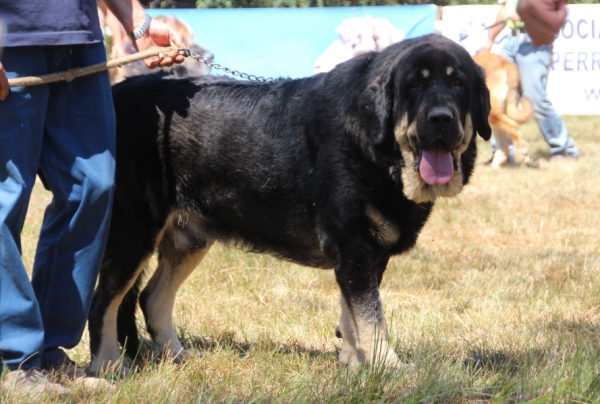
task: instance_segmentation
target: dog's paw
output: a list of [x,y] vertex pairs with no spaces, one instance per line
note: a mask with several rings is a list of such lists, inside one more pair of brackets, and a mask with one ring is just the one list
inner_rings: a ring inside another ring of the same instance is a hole
[[515,154],[514,159],[515,165],[520,166],[524,165],[527,166],[531,163],[531,159],[529,155],[527,147],[525,145],[521,145],[515,149]]
[[188,350],[182,349],[182,350],[174,355],[171,359],[174,362],[172,363],[178,364],[182,363],[189,357],[190,353]]
[[379,365],[383,366],[387,368],[401,368],[405,367],[405,364],[401,362],[397,355],[393,350],[388,348],[385,352],[381,352],[381,354],[375,353],[375,365]]
[[364,356],[359,355],[358,351],[350,347],[351,348],[344,349],[345,345],[344,343],[340,352],[339,356],[339,360],[340,364],[350,369],[354,369],[360,366],[365,363]]
[[131,372],[132,362],[130,358],[126,357],[122,357],[115,359],[107,359],[103,360],[99,359],[93,359],[89,369],[90,376],[97,377],[103,377],[111,379],[122,379],[128,377]]
[[351,344],[345,342],[342,346],[339,356],[339,362],[344,366],[353,369],[363,366],[381,366],[392,369],[406,368],[406,364],[402,363],[395,352],[390,347],[384,347],[378,352],[378,351],[366,353],[359,349],[355,349]]
[[339,359],[341,364],[349,368],[354,368],[358,366],[364,362],[364,358],[358,358],[358,352],[351,344],[346,341],[342,342],[342,348],[340,351],[340,355]]
[[491,163],[491,167],[494,169],[498,169],[505,166],[507,164],[508,160],[508,154],[504,151],[500,149],[497,149],[494,154]]
[[167,346],[160,344],[155,344],[153,348],[153,355],[155,363],[163,360],[170,361],[175,364],[181,364],[192,355],[195,354],[202,356],[202,353],[194,351],[191,352],[183,348],[176,351]]

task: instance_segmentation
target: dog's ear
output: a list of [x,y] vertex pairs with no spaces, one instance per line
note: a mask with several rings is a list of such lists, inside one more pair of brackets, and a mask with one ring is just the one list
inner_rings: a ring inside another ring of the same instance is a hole
[[375,145],[379,145],[383,143],[389,131],[393,130],[393,95],[394,87],[391,71],[369,84],[359,97],[358,102],[359,119],[361,128],[365,133],[371,144]]
[[485,74],[483,69],[479,66],[475,64],[476,72],[476,76],[475,78],[471,96],[471,107],[474,130],[486,141],[490,139],[491,135],[491,128],[489,122],[489,117],[491,109],[490,100],[490,94],[485,82]]

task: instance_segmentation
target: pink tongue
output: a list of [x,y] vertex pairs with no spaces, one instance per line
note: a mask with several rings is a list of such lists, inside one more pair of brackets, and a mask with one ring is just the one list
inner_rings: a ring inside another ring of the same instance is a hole
[[452,178],[454,171],[453,163],[451,154],[442,147],[436,144],[431,149],[423,151],[419,169],[420,175],[425,182],[430,185],[440,184],[440,185],[448,183]]

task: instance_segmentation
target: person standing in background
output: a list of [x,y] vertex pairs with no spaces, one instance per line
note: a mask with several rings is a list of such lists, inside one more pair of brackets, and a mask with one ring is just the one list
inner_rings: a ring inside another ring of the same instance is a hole
[[[565,123],[561,116],[556,112],[550,101],[546,92],[547,81],[552,62],[552,44],[555,34],[563,23],[566,17],[566,0],[540,0],[536,2],[529,0],[499,0],[502,7],[496,19],[501,24],[491,27],[486,44],[482,49],[489,51],[492,46],[497,35],[507,26],[511,31],[512,36],[508,39],[500,54],[517,65],[520,73],[523,95],[532,102],[534,108],[536,120],[546,142],[550,145],[551,159],[568,158],[579,158],[579,152],[574,140],[570,137]],[[542,21],[548,21],[545,25]]]
[[[0,351],[1,367],[8,371],[2,381],[2,389],[35,398],[45,393],[64,395],[71,393],[58,380],[83,379],[86,375],[67,355],[63,348],[72,348],[79,343],[85,326],[108,232],[114,186],[116,129],[108,72],[39,86],[8,88],[8,78],[47,74],[87,66],[107,61],[99,20],[96,0],[0,0],[0,17],[6,25],[0,68],[0,141],[2,145],[0,149]],[[166,25],[150,18],[137,0],[104,0],[121,23],[137,48],[142,51],[154,46],[180,45],[180,37]],[[21,257],[21,234],[32,189],[39,169],[54,197],[45,212],[30,281]],[[145,60],[147,67],[169,66],[183,61],[183,56],[174,53],[162,58],[152,57]]]

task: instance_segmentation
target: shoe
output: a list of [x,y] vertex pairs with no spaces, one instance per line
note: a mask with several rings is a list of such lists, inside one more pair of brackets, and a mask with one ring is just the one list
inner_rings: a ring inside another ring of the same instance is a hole
[[59,366],[43,367],[44,369],[52,380],[57,383],[61,383],[67,381],[72,382],[80,378],[84,378],[88,376],[84,369],[76,365],[76,363],[69,360],[69,362],[66,362]]
[[83,368],[78,366],[75,362],[69,361],[60,366],[47,369],[52,380],[57,383],[71,382],[76,385],[84,387],[84,388],[93,390],[100,389],[114,389],[114,385],[109,381],[105,379],[90,376]]
[[580,155],[579,155],[578,151],[577,154],[570,154],[564,151],[552,155],[549,160],[552,162],[565,161],[569,160],[570,161],[578,160]]
[[71,391],[57,383],[54,383],[48,379],[47,374],[38,368],[32,368],[24,370],[20,369],[8,372],[1,383],[3,389],[13,391],[19,395],[37,399],[41,397],[45,394],[49,394],[64,397],[70,395]]

